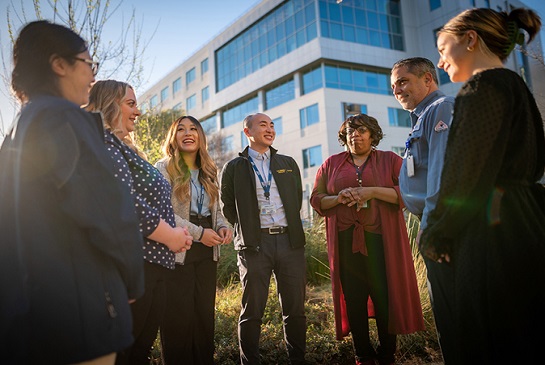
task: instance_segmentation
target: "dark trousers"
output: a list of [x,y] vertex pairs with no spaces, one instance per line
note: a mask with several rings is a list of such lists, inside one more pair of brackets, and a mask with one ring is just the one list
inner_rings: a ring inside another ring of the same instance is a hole
[[453,269],[450,264],[436,262],[424,257],[424,261],[427,269],[428,289],[434,315],[437,333],[445,365],[454,364],[456,355],[456,344],[457,338],[455,330],[455,319],[453,307],[455,302],[454,287],[454,274]]
[[[378,358],[381,364],[393,363],[395,359],[396,343],[396,335],[388,333],[389,312],[388,307],[388,285],[385,265],[382,235],[365,232],[365,239],[368,252],[368,256],[352,252],[353,227],[338,233],[339,245],[339,257],[340,277],[356,356],[360,361],[364,361]],[[369,334],[368,301],[369,295],[373,302],[380,345],[377,352],[372,347]]]
[[183,265],[177,265],[167,278],[167,305],[164,322],[161,331],[162,348],[165,364],[170,365],[190,364],[194,365],[203,364],[213,365],[214,347],[214,330],[217,262],[213,260],[212,248],[206,246],[199,242],[193,242],[191,249],[187,251],[186,259]]
[[241,363],[255,365],[260,364],[259,343],[262,320],[268,296],[271,274],[275,277],[283,318],[284,336],[291,364],[303,364],[306,346],[306,319],[304,309],[306,282],[306,264],[303,247],[295,249],[291,247],[288,234],[270,235],[262,233],[261,249],[257,252],[248,250],[238,251],[238,263],[243,293],[242,298],[242,309],[240,314],[238,331]]
[[170,270],[160,265],[147,262],[144,263],[145,283],[145,292],[143,296],[131,304],[131,308],[133,321],[133,335],[135,340],[132,346],[122,352],[118,353],[116,360],[116,365],[149,365],[150,361],[150,351],[162,322],[166,301],[165,278],[168,274]]

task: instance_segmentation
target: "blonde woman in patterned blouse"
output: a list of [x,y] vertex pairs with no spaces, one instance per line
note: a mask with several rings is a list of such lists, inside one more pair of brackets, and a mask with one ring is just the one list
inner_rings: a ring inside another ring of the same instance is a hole
[[133,320],[133,333],[135,340],[133,345],[117,357],[116,364],[149,364],[149,354],[158,330],[161,325],[166,302],[165,278],[170,270],[174,268],[175,253],[185,252],[191,245],[191,238],[185,228],[175,226],[174,215],[170,201],[171,188],[168,182],[143,156],[135,147],[129,134],[134,131],[136,118],[140,115],[134,91],[127,83],[111,80],[96,82],[91,90],[88,110],[102,113],[105,130],[105,141],[117,171],[117,177],[131,186],[135,199],[135,206],[140,222],[140,229],[144,237],[144,252],[145,294],[131,305]]
[[169,129],[163,148],[165,158],[158,162],[156,166],[173,185],[172,203],[178,226],[187,226],[194,242],[190,251],[176,255],[176,267],[167,282],[167,307],[164,325],[161,329],[163,355],[167,364],[213,364],[214,346],[214,324],[217,262],[219,258],[219,245],[230,243],[232,239],[232,230],[219,209],[219,191],[217,177],[217,168],[207,151],[206,137],[200,122],[192,116],[183,116],[174,122]]

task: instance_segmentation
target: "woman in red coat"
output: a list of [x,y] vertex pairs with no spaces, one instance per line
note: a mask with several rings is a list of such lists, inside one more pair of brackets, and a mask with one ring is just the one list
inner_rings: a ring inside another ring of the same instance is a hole
[[[337,338],[342,339],[351,331],[357,364],[375,364],[375,358],[382,364],[394,364],[397,334],[407,334],[424,329],[422,313],[413,262],[404,219],[398,185],[398,178],[402,159],[393,152],[378,151],[376,147],[384,135],[377,120],[362,113],[348,118],[342,125],[338,133],[340,143],[347,146],[349,150],[332,156],[323,163],[317,173],[310,203],[319,214],[325,216],[328,252],[332,284]],[[375,351],[370,342],[368,319],[371,315],[376,318],[380,345]]]

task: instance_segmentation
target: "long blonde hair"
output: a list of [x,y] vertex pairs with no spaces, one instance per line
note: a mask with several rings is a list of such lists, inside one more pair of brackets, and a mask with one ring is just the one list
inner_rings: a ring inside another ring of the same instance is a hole
[[182,116],[173,122],[168,131],[167,136],[162,146],[163,154],[167,161],[166,168],[172,187],[174,196],[181,200],[187,199],[189,193],[190,183],[190,173],[189,168],[184,160],[176,139],[177,131],[179,123],[184,119],[189,119],[197,129],[199,142],[199,146],[196,158],[196,164],[200,171],[199,176],[199,181],[203,186],[207,193],[210,199],[210,211],[219,197],[219,190],[217,178],[217,167],[207,151],[207,145],[206,136],[200,122],[195,118],[191,116]]
[[[127,90],[132,88],[130,85],[124,82],[113,80],[102,80],[96,82],[92,87],[89,98],[89,103],[85,109],[92,112],[102,112],[104,127],[116,135],[121,131],[122,115],[121,106],[125,98]],[[131,132],[121,139],[128,146],[136,152],[142,158],[147,159],[146,155],[136,147]]]

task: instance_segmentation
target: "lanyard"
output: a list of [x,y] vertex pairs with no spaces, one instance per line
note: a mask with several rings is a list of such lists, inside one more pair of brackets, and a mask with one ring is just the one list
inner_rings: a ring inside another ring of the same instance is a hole
[[370,158],[370,154],[367,158],[363,164],[359,167],[354,163],[354,159],[352,155],[353,154],[350,154],[352,161],[352,163],[356,170],[357,180],[358,183],[361,188],[362,186],[362,174]]
[[251,156],[247,156],[257,176],[264,191],[264,195],[267,200],[271,199],[270,198],[270,191],[272,176],[272,171],[269,167],[268,180],[267,182],[264,181],[262,176]]
[[198,188],[196,184],[193,180],[194,179],[190,178],[191,183],[195,188],[196,193],[198,194],[197,197],[197,198],[198,218],[202,218],[202,210],[204,199],[204,189],[202,184],[200,184],[200,195],[198,189]]

